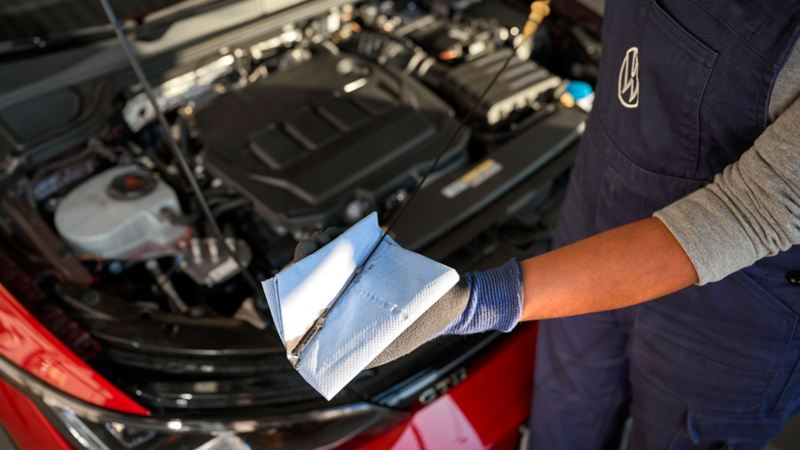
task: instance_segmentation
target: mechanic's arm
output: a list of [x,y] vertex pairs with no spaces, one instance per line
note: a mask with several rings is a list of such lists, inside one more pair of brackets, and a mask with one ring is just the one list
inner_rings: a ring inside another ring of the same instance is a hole
[[619,227],[523,262],[524,299],[522,320],[550,318],[614,309],[636,304],[674,292],[695,283],[703,284],[719,280],[766,257],[800,244],[800,98],[777,118],[735,164],[730,165],[709,185],[655,213],[655,217]]
[[714,182],[655,213],[653,217],[607,231],[545,254],[523,261],[521,265],[513,261],[490,271],[464,274],[460,283],[421,317],[372,363],[373,367],[398,358],[435,336],[447,334],[468,334],[491,330],[510,331],[518,321],[562,317],[621,308],[654,299],[697,283],[702,284],[718,280],[761,259],[800,244],[800,100],[795,100],[737,161],[715,177]]
[[601,233],[548,253],[521,262],[524,298],[521,320],[531,320],[553,318],[622,308],[666,295],[697,282],[697,276],[693,265],[680,245],[670,232],[658,219],[649,218]]

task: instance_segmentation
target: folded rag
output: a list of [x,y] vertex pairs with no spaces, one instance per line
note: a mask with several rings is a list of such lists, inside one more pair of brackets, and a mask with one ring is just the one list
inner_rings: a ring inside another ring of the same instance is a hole
[[[453,286],[458,282],[459,277],[455,270],[403,248],[387,236],[368,262],[362,273],[358,275],[332,309],[323,327],[307,345],[295,368],[308,383],[329,400],[336,394]],[[262,284],[277,330],[287,350],[287,357],[298,341],[314,323],[322,311],[329,306],[381,237],[376,214],[372,213],[331,242]]]

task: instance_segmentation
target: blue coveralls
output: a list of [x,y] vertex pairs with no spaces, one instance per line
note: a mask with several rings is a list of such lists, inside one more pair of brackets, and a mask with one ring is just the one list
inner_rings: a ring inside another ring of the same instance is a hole
[[[800,268],[800,247],[796,246],[715,283],[693,287],[635,308],[540,322],[531,429],[531,448],[538,450],[617,448],[627,415],[633,416],[630,449],[761,448],[800,407],[800,288],[787,281],[786,273]],[[573,172],[556,239],[558,246],[649,216],[658,209],[704,185],[747,150],[767,126],[767,112],[772,86],[800,33],[800,2],[788,0],[608,0],[603,27],[603,54],[594,107]]]

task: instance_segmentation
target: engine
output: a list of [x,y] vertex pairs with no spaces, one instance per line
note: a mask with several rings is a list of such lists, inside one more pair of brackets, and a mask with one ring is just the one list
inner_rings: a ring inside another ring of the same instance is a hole
[[[375,210],[384,221],[396,214],[445,144],[445,152],[408,215],[414,219],[398,223],[398,242],[440,258],[468,251],[466,242],[477,242],[503,219],[518,226],[526,219],[506,217],[526,201],[540,201],[522,181],[577,140],[585,115],[559,106],[566,82],[531,56],[533,44],[520,41],[519,30],[469,8],[469,1],[447,15],[406,2],[353,2],[280,29],[174,70],[154,85],[158,101],[223,236],[213,231],[165,141],[154,111],[139,86],[115,80],[97,84],[112,93],[107,93],[103,126],[76,128],[90,133],[77,145],[56,146],[14,179],[1,204],[0,281],[28,304],[64,341],[154,407],[179,408],[183,397],[155,400],[147,392],[194,392],[196,408],[207,394],[209,407],[219,407],[218,392],[243,390],[253,396],[232,401],[234,406],[318,398],[287,365],[255,280],[266,279],[291,262],[295,243],[328,226],[346,227]],[[13,117],[31,117],[12,136],[36,136],[35,118],[68,102],[55,95],[22,109]],[[461,223],[491,209],[459,232],[459,240],[431,249],[430,244]],[[517,56],[484,99],[477,101],[505,58],[516,50]],[[499,248],[530,252],[531,241],[492,245],[492,255],[507,257]],[[82,87],[69,93],[91,104]],[[525,10],[514,11],[513,22],[523,23]],[[458,139],[450,139],[463,120],[466,126]],[[214,379],[208,386],[186,380]],[[486,256],[485,244],[473,253]],[[80,109],[81,101],[75,100],[69,108]],[[44,309],[45,298],[56,299]]]
[[[323,53],[238,90],[221,95],[196,112],[197,125],[205,140],[205,164],[211,173],[252,200],[258,212],[278,231],[298,231],[332,223],[352,223],[379,206],[391,193],[410,186],[430,164],[457,126],[453,110],[429,89],[413,78],[353,55]],[[465,138],[449,148],[442,162],[445,166],[464,154]]]

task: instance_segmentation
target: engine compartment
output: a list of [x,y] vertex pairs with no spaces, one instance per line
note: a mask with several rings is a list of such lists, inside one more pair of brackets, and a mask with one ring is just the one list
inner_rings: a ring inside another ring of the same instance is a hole
[[[570,161],[566,153],[579,138],[585,115],[558,103],[570,74],[556,63],[546,68],[558,46],[539,48],[518,39],[520,30],[466,3],[443,13],[413,2],[365,2],[339,6],[238,47],[230,48],[161,79],[156,88],[160,104],[226,239],[253,278],[263,280],[291,262],[295,242],[329,226],[346,227],[375,210],[384,221],[395,213],[491,79],[501,57],[516,49],[519,58],[480,104],[465,133],[449,147],[405,224],[399,222],[397,240],[460,269],[487,266],[511,256],[526,256],[546,248],[548,219],[558,197],[554,193]],[[49,152],[5,181],[1,208],[0,281],[71,349],[148,408],[161,411],[277,408],[281,413],[317,407],[321,399],[291,368],[257,292],[206,224],[154,121],[154,111],[128,75],[96,81],[94,89],[78,85],[25,108],[51,108],[90,103],[87,92],[104,91],[102,128],[87,130],[80,144]],[[457,348],[480,348],[486,337],[443,340],[387,368],[369,371],[335,399],[334,404],[371,396],[428,365]],[[35,126],[9,121],[15,111],[0,111],[0,125],[19,149],[36,136]],[[558,38],[565,25],[554,19],[535,42]],[[514,22],[523,24],[525,9],[497,1]],[[537,171],[559,158],[558,164],[536,179]]]

